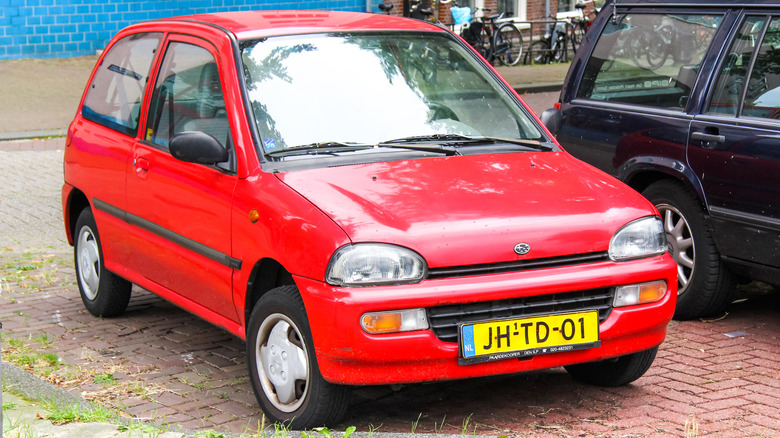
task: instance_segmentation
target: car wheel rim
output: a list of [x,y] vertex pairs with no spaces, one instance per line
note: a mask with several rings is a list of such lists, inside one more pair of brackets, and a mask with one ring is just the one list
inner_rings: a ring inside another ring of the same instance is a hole
[[300,332],[291,319],[281,314],[274,314],[268,316],[260,326],[255,349],[257,371],[264,394],[277,410],[287,413],[291,413],[298,409],[305,399],[309,386],[310,374],[307,351]]
[[664,228],[670,252],[677,265],[678,281],[678,295],[682,295],[687,289],[694,271],[695,253],[695,248],[693,238],[687,221],[677,208],[667,204],[661,204],[656,206],[663,218],[664,224]]
[[76,253],[79,270],[78,275],[78,279],[86,298],[93,300],[97,297],[100,278],[100,258],[97,240],[90,227],[83,227],[80,232],[78,237]]

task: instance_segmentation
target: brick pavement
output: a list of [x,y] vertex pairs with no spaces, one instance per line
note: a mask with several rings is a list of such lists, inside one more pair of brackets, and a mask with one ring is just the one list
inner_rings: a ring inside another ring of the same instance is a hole
[[[16,354],[40,358],[41,353],[55,353],[61,361],[55,366],[45,361],[36,368],[48,371],[47,379],[77,394],[123,411],[128,415],[190,429],[241,432],[262,420],[248,381],[243,342],[139,288],[134,289],[128,312],[120,318],[99,319],[87,314],[80,301],[68,246],[64,243],[59,208],[59,188],[61,181],[61,155],[50,142],[37,151],[7,151],[11,146],[0,143],[0,199],[3,269],[0,279],[0,319],[3,323],[4,361]],[[417,432],[461,433],[464,428],[482,434],[546,437],[577,436],[733,436],[780,437],[780,339],[780,298],[754,286],[742,289],[748,300],[732,305],[724,319],[709,321],[673,322],[655,364],[645,376],[626,388],[597,388],[576,383],[561,369],[455,382],[356,389],[342,428],[353,424],[360,431],[409,432],[419,417]],[[35,183],[20,184],[28,175],[35,175]],[[44,168],[54,175],[40,175]]]

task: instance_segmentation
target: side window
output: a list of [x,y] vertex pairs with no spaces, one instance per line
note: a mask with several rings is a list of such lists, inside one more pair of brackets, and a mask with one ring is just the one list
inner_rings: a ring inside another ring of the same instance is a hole
[[[773,18],[766,29],[767,17],[748,17],[741,27],[721,68],[708,109],[709,113],[724,113],[729,115],[775,119],[780,118],[780,19]],[[752,61],[753,68],[748,71]]]
[[83,117],[128,135],[135,135],[138,128],[140,109],[151,66],[162,37],[162,33],[146,33],[127,36],[116,43],[105,56],[97,70],[87,92],[82,110]]
[[173,136],[184,131],[202,131],[214,137],[226,148],[230,146],[230,133],[223,93],[216,61],[209,51],[201,47],[187,43],[173,42],[167,48],[153,94],[146,130],[145,140],[166,147]]
[[739,105],[744,88],[744,84],[748,77],[748,68],[761,36],[766,21],[766,17],[748,17],[742,25],[722,63],[718,77],[715,83],[708,109],[709,113],[729,114],[734,116],[738,114]]
[[586,66],[577,97],[596,100],[617,102],[680,110],[684,109],[699,70],[700,64],[723,17],[716,15],[690,14],[685,15],[633,13],[616,15],[605,27]]

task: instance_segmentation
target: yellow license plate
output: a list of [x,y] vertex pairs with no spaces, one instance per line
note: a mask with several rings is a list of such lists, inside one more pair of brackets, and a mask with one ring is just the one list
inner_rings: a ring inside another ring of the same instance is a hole
[[594,311],[549,315],[465,324],[460,327],[461,363],[467,364],[502,359],[522,357],[600,347],[598,312]]

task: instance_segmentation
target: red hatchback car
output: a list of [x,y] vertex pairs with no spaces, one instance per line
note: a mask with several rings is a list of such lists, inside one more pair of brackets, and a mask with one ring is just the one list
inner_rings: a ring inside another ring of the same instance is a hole
[[348,386],[456,379],[563,366],[577,379],[599,385],[623,385],[640,377],[651,366],[674,310],[677,268],[669,255],[660,217],[652,204],[615,179],[569,156],[556,142],[506,82],[461,39],[445,29],[419,21],[369,14],[288,11],[211,14],[152,21],[130,26],[113,38],[98,62],[68,132],[62,197],[67,235],[74,247],[78,284],[85,307],[96,316],[113,317],[125,311],[133,282],[246,340],[250,377],[260,406],[270,418],[303,428],[336,423],[348,406]]

